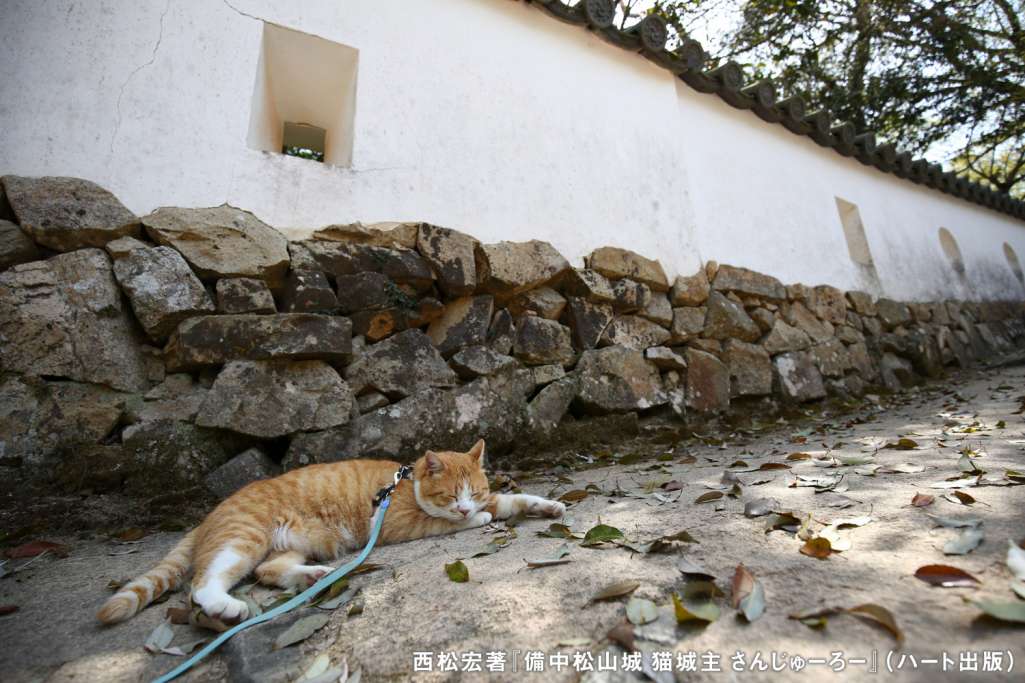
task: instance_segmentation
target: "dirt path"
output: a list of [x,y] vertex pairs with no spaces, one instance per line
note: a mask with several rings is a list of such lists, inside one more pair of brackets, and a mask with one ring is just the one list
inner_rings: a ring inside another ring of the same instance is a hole
[[[660,609],[658,620],[633,629],[637,648],[646,652],[698,652],[697,672],[676,674],[680,680],[833,680],[828,665],[808,662],[800,675],[791,670],[792,656],[879,658],[880,675],[869,673],[867,664],[848,664],[838,680],[1020,680],[1025,669],[1025,628],[977,618],[981,611],[967,600],[1015,600],[1005,562],[1009,540],[1025,540],[1025,486],[990,486],[946,490],[930,487],[958,474],[962,448],[978,454],[973,461],[997,480],[1008,470],[1025,471],[1025,421],[1019,412],[1025,388],[1025,366],[970,373],[941,384],[832,418],[813,411],[798,426],[777,424],[710,444],[694,439],[677,445],[668,461],[647,460],[549,477],[523,487],[543,495],[590,488],[591,494],[571,507],[566,524],[583,533],[600,522],[617,528],[635,542],[686,530],[696,539],[667,553],[638,554],[619,546],[583,548],[578,541],[538,536],[550,523],[532,519],[515,527],[515,538],[496,553],[470,559],[495,539],[510,535],[503,524],[446,537],[378,549],[371,560],[389,567],[353,578],[362,612],[348,616],[348,604],[330,612],[330,623],[302,644],[272,653],[273,638],[303,614],[243,634],[211,662],[183,680],[293,680],[321,655],[361,670],[363,680],[405,680],[413,675],[414,651],[433,652],[433,673],[416,673],[419,680],[479,680],[487,674],[439,672],[439,653],[455,653],[460,670],[478,653],[506,652],[506,671],[486,680],[521,680],[529,652],[567,653],[568,666],[556,671],[550,658],[536,680],[575,680],[573,652],[624,652],[604,639],[611,628],[624,621],[626,599],[587,604],[606,585],[630,579],[640,583],[633,595],[653,601]],[[0,582],[0,604],[16,604],[20,611],[0,618],[0,669],[3,681],[144,681],[174,666],[180,658],[145,653],[141,645],[169,608],[183,603],[180,594],[123,625],[101,630],[91,616],[107,595],[106,583],[147,569],[180,535],[156,533],[131,546],[114,546],[109,541],[61,539],[73,548],[66,559],[45,558]],[[804,542],[783,529],[765,533],[767,517],[748,518],[744,503],[761,498],[776,498],[779,509],[813,514],[812,532],[839,518],[872,517],[866,525],[841,531],[852,547],[821,561],[798,552]],[[683,589],[682,558],[704,567],[728,595],[718,600],[723,614],[707,626],[676,627],[670,595]],[[894,615],[905,641],[890,661],[897,666],[902,653],[917,658],[894,677],[885,672],[887,653],[897,648],[888,631],[850,615],[830,617],[825,628],[811,628],[787,616],[826,607],[850,607],[866,603],[882,606]],[[730,578],[742,562],[764,587],[766,612],[751,624],[738,617],[729,605]],[[929,515],[981,519],[984,543],[965,556],[945,556],[942,547],[960,531],[935,525]],[[982,583],[972,588],[935,588],[914,577],[916,569],[927,564],[949,564],[969,572]],[[794,452],[839,459],[866,458],[876,465],[923,472],[859,474],[868,464],[821,468],[812,460],[786,460]],[[736,461],[741,495],[698,504],[693,501],[715,489],[727,467]],[[733,657],[740,650],[749,666],[756,652],[771,667],[773,653],[789,665],[781,672],[733,672]],[[817,493],[814,487],[789,487],[798,476],[823,477],[843,473],[848,489]],[[569,563],[528,570],[524,561],[549,557],[567,542]],[[469,583],[448,580],[442,566],[464,557]],[[1002,671],[983,673],[988,652],[1003,652]],[[961,652],[977,653],[979,674],[962,672]],[[914,450],[876,449],[903,436],[919,444]],[[587,673],[585,680],[631,680],[634,673]],[[963,490],[978,501],[969,506],[942,497],[951,490]],[[705,651],[720,655],[721,673],[706,672]],[[195,639],[190,626],[175,626],[175,645]],[[653,457],[672,449],[650,436],[647,447]],[[909,505],[918,492],[936,497],[928,508]],[[786,463],[792,468],[753,471],[765,463]],[[954,661],[942,674],[943,652]],[[1014,657],[1014,673],[1007,673],[1008,653]],[[652,674],[659,680],[674,680],[671,674]]]

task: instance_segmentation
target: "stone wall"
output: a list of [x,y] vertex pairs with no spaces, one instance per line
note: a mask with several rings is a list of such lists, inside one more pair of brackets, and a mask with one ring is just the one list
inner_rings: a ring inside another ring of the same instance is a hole
[[709,262],[700,272],[668,282],[659,262],[620,248],[598,248],[576,269],[546,241],[481,243],[467,234],[428,224],[333,225],[293,242],[245,211],[228,206],[202,209],[165,208],[136,218],[110,193],[82,179],[3,177],[0,204],[0,464],[8,480],[49,480],[67,489],[151,495],[201,483],[222,496],[247,479],[306,464],[360,456],[412,459],[428,448],[465,448],[482,435],[496,454],[526,443],[541,447],[563,429],[585,434],[601,416],[672,414],[683,420],[702,419],[753,403],[766,412],[779,405],[900,388],[1025,344],[1025,310],[1020,302],[898,302],[826,286],[784,285],[772,276]]

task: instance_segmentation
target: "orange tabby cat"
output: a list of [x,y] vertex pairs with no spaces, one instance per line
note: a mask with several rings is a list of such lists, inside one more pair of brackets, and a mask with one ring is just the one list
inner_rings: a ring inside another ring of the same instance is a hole
[[[400,463],[374,460],[351,460],[328,464],[311,465],[271,479],[252,482],[222,502],[153,569],[128,583],[105,603],[97,615],[100,621],[110,624],[128,619],[162,594],[178,585],[190,567],[194,570],[191,598],[210,616],[231,622],[249,617],[246,603],[229,595],[228,591],[252,570],[261,583],[284,588],[307,587],[334,568],[305,562],[310,558],[323,561],[337,557],[341,551],[361,549],[369,538],[373,496],[391,481]],[[482,439],[467,453],[429,451],[415,463],[412,480],[402,480],[394,490],[379,539],[381,543],[393,543],[483,526],[495,519],[505,519],[519,513],[550,517],[562,516],[564,504],[527,494],[491,494],[484,470],[484,443]]]

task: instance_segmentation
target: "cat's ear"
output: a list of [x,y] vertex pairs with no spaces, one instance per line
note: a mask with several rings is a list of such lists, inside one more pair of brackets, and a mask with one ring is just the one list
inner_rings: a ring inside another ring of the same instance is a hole
[[468,454],[471,458],[476,461],[483,471],[485,464],[485,441],[481,439],[473,445]]
[[428,450],[425,453],[424,457],[427,470],[430,474],[436,474],[441,472],[444,468],[444,464],[437,453]]

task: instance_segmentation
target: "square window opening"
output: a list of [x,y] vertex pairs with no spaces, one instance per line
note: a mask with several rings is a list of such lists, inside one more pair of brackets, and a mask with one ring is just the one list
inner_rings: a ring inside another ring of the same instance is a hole
[[308,124],[302,123],[285,122],[282,139],[282,153],[286,155],[323,162],[325,149],[326,130],[322,128]]

